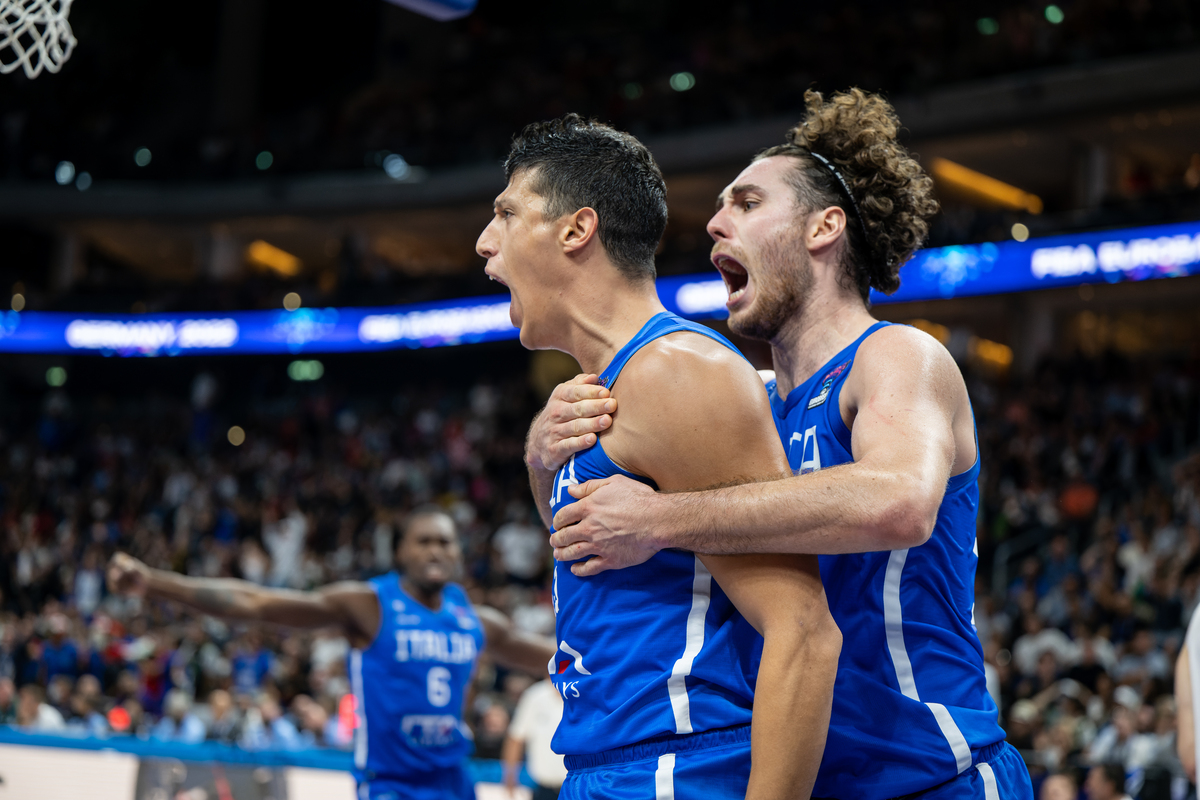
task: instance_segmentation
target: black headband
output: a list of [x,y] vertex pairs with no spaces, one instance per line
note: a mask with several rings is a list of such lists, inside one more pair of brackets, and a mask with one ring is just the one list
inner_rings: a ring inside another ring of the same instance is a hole
[[845,178],[839,169],[830,161],[818,153],[808,150],[808,153],[831,172],[843,190],[854,211],[864,238],[863,246],[867,251],[868,261],[870,258],[870,241],[862,214]]

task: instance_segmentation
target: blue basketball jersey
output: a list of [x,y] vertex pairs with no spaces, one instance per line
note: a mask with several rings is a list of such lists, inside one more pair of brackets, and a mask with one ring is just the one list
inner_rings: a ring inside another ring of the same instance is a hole
[[462,721],[465,689],[473,673],[477,655],[484,645],[483,629],[463,588],[453,583],[444,586],[441,610],[432,611],[407,594],[396,571],[369,580],[378,597],[381,614],[380,630],[368,648],[350,652],[349,670],[358,716],[354,753],[355,775],[361,786],[375,782],[408,782],[439,769],[458,767],[473,748],[471,734]]
[[[564,714],[553,740],[554,752],[570,756],[600,753],[664,735],[687,734],[750,723],[762,639],[737,611],[694,553],[666,549],[641,565],[581,579],[571,572],[570,563],[556,562],[552,590],[559,650],[549,666],[553,681],[564,698]],[[566,488],[585,481],[621,474],[651,485],[651,481],[621,469],[606,454],[601,442],[576,454],[556,475],[551,500],[552,513],[575,501]],[[600,382],[611,389],[629,358],[654,339],[686,330],[704,335],[737,352],[732,344],[711,330],[663,311],[654,317],[621,349],[600,376]]]
[[[974,585],[978,556],[975,541],[979,460],[970,470],[950,478],[931,538],[921,546],[902,550],[819,557],[820,571],[831,612],[843,634],[829,736],[813,796],[882,800],[931,788],[964,773],[982,748],[1005,739],[997,720],[997,709],[986,690],[982,650],[973,621]],[[853,461],[850,433],[839,410],[840,393],[861,343],[888,323],[876,323],[785,398],[779,398],[774,381],[767,384],[777,427],[794,471],[801,474]]]

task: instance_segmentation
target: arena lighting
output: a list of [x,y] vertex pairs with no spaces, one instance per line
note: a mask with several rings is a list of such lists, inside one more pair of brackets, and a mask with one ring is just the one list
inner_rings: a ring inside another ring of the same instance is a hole
[[152,158],[152,153],[147,147],[141,147],[135,152],[134,159],[136,165],[140,167],[148,166],[151,162]]
[[302,264],[299,258],[263,240],[255,240],[247,247],[246,257],[251,263],[271,270],[284,277],[295,277],[299,272]]
[[[89,314],[31,311],[0,313],[0,352],[69,353],[126,356],[156,356],[238,354],[306,354],[414,349],[516,339],[518,332],[510,322],[508,296],[494,295],[396,307],[303,309],[202,314]],[[1157,226],[922,250],[901,270],[902,288],[891,296],[872,293],[871,302],[879,304],[1028,291],[1036,289],[1200,275],[1200,221]],[[726,288],[714,271],[700,274],[659,278],[657,287],[661,301],[669,310],[694,319],[725,318]],[[1003,352],[984,343],[975,355],[1000,367],[1007,358]]]
[[290,363],[287,371],[290,379],[297,382],[306,381],[315,381],[320,379],[324,373],[324,367],[321,361],[317,360],[297,360]]
[[1025,191],[946,159],[938,157],[933,159],[931,165],[931,172],[937,180],[966,194],[1011,210],[1024,211],[1034,214],[1040,214],[1044,208],[1040,198]]

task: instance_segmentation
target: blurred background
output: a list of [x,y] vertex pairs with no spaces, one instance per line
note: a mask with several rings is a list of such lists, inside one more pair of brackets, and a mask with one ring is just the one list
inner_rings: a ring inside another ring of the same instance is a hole
[[[243,628],[106,595],[101,569],[117,548],[159,567],[301,589],[389,570],[395,534],[408,509],[432,501],[447,507],[461,526],[471,596],[505,611],[530,630],[553,631],[546,536],[533,509],[521,456],[526,427],[554,385],[577,369],[560,353],[526,353],[507,331],[458,328],[334,343],[321,339],[366,306],[386,314],[502,303],[473,249],[499,189],[510,137],[526,123],[575,110],[634,133],[648,144],[667,176],[671,221],[657,258],[660,275],[704,292],[712,199],[758,149],[776,143],[800,115],[806,88],[880,90],[898,107],[906,143],[934,175],[942,208],[925,252],[900,274],[906,285],[936,288],[876,300],[878,317],[917,325],[942,340],[963,368],[977,416],[982,458],[976,620],[1002,722],[1040,786],[1053,773],[1078,790],[1089,765],[1120,762],[1133,797],[1183,800],[1193,792],[1174,754],[1173,662],[1200,595],[1200,182],[1200,1],[1186,0],[797,3],[615,0],[602,6],[483,0],[469,17],[441,23],[384,2],[75,0],[69,19],[78,43],[59,73],[0,75],[0,658],[0,722],[40,732],[235,744],[259,752],[347,748],[354,724],[342,638]],[[483,663],[468,714],[480,759],[498,759],[517,699],[537,679]],[[146,326],[193,316],[288,328],[258,350],[146,334]],[[271,778],[254,773],[232,797],[281,797]],[[701,299],[691,310],[725,333],[718,311]],[[770,361],[762,345],[739,341],[761,366]],[[161,786],[184,786],[165,766]],[[1019,261],[1021,281],[1000,280]]]

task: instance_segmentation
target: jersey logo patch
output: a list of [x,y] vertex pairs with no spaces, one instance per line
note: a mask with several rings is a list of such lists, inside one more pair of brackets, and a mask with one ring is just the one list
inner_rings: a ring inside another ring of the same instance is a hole
[[850,365],[851,361],[847,361],[833,369],[823,377],[821,391],[809,401],[807,408],[811,409],[819,406],[826,402],[835,379]]

